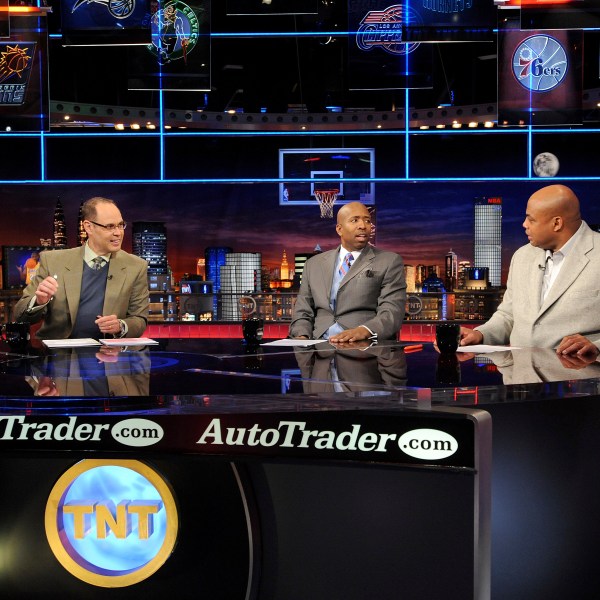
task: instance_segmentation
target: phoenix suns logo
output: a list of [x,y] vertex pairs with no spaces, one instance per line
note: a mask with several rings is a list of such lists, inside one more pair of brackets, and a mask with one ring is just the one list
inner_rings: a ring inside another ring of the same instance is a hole
[[15,42],[13,43],[0,43],[0,106],[13,106],[22,105],[24,102],[33,62],[36,44],[33,42]]
[[147,49],[158,58],[160,64],[165,64],[182,59],[186,61],[188,54],[192,52],[198,41],[199,31],[199,23],[198,18],[193,9],[183,2],[177,1],[168,3],[154,14],[151,22],[152,36],[152,42]]

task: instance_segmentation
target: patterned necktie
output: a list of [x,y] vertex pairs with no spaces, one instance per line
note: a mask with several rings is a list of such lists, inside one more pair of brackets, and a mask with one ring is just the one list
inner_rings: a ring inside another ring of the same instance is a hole
[[105,262],[103,258],[101,257],[95,257],[92,262],[94,263],[93,265],[93,269],[96,270],[100,270],[104,265],[103,263]]
[[343,278],[350,268],[354,259],[352,253],[347,253],[339,268],[339,271],[340,279]]

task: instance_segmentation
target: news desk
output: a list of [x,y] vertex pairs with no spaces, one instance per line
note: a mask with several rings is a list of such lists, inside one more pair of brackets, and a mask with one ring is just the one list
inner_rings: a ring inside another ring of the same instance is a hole
[[[362,349],[335,350],[325,342],[312,347],[249,346],[237,339],[169,339],[152,346],[101,351],[97,348],[48,350],[38,344],[18,351],[0,345],[0,506],[0,589],[7,598],[140,598],[170,594],[174,598],[286,600],[428,598],[515,600],[596,598],[600,580],[595,551],[600,534],[600,392],[600,364],[569,364],[549,350],[527,348],[479,355],[439,355],[430,344],[383,343]],[[142,480],[132,484],[89,481],[88,474],[118,469]],[[159,503],[140,490],[149,482],[163,492]]]

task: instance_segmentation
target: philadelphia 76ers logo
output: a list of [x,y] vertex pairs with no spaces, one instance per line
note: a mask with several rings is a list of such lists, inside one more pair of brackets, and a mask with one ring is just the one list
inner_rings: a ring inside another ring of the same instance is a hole
[[568,58],[565,50],[558,40],[548,35],[533,35],[522,41],[513,54],[512,63],[513,74],[519,83],[529,91],[538,92],[544,92],[549,91],[558,86],[564,79],[568,70]]

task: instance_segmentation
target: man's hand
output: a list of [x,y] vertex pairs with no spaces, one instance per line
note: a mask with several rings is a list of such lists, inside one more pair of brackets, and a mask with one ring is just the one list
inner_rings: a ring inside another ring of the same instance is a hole
[[567,355],[559,354],[558,357],[564,368],[578,370],[585,368],[596,361],[597,356],[593,354],[582,355],[574,354]]
[[564,336],[556,350],[557,354],[567,355],[570,354],[577,354],[578,356],[589,355],[596,357],[600,351],[592,342],[580,334],[573,334],[573,335]]
[[36,300],[36,304],[43,305],[50,301],[55,294],[58,290],[58,283],[54,277],[48,276],[39,284],[37,289],[35,292]]
[[119,320],[117,315],[112,315],[102,316],[98,315],[98,317],[95,322],[99,328],[102,333],[107,334],[119,335],[121,331],[120,324]]
[[114,347],[102,346],[96,354],[96,358],[101,362],[110,363],[114,363],[118,361],[121,347]]
[[37,389],[35,392],[35,396],[41,396],[45,397],[54,396],[58,396],[59,392],[54,381],[51,377],[45,376],[40,377]]
[[360,326],[355,328],[345,330],[335,335],[330,337],[328,341],[333,343],[354,342],[371,339],[372,335],[371,333],[366,327]]
[[461,327],[460,334],[460,345],[463,346],[474,345],[483,343],[483,335],[481,332],[469,328]]
[[342,350],[343,349],[352,349],[363,350],[368,348],[372,346],[374,342],[370,340],[363,340],[356,342],[335,342],[334,343],[332,339],[328,340],[328,341],[335,345],[336,349]]

